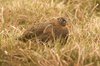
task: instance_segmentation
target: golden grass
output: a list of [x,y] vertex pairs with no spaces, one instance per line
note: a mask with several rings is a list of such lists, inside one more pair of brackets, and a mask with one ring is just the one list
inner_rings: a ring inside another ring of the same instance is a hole
[[[63,1],[57,0],[0,0],[0,66],[100,66],[100,17],[98,16],[96,16],[96,7],[98,7],[98,4],[96,4],[95,0],[61,0]],[[70,34],[67,42],[64,47],[60,47],[62,46],[56,41],[54,45],[54,47],[50,47],[51,43],[48,43],[48,45],[44,45],[38,44],[34,42],[23,43],[16,40],[14,39],[19,36],[26,30],[29,25],[47,21],[48,20],[54,17],[60,17],[58,16],[63,16],[69,18],[69,22],[70,22],[72,27],[70,30]]]

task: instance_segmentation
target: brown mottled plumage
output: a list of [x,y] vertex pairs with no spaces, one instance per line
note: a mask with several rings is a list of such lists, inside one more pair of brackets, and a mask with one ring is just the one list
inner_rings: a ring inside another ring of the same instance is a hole
[[68,28],[66,27],[67,25],[67,21],[62,17],[58,17],[60,18],[54,18],[50,20],[50,21],[46,23],[42,23],[36,26],[33,26],[24,32],[18,39],[24,42],[27,42],[29,40],[33,40],[38,39],[39,41],[46,42],[50,41],[54,42],[55,40],[60,39],[60,42],[65,44],[67,40],[69,32],[68,33]]

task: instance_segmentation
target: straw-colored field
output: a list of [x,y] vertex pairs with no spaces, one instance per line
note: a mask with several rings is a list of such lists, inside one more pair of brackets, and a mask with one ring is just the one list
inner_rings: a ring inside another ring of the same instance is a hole
[[[100,11],[100,1],[98,0],[0,0],[0,66],[100,66]],[[30,42],[26,43],[21,42],[15,39],[23,33],[30,25],[42,22],[44,22],[54,17],[59,17],[62,16],[68,18],[71,25],[71,27],[69,31],[70,34],[67,42],[64,47],[61,47],[60,43],[56,41],[54,45],[54,47],[49,47],[53,44],[48,43],[49,45],[49,46],[45,45],[38,44],[34,42]]]

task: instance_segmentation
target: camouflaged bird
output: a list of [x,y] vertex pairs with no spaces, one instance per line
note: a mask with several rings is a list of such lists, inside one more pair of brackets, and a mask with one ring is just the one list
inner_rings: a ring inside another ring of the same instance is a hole
[[54,42],[55,40],[60,39],[60,42],[65,44],[67,41],[69,33],[67,26],[67,20],[65,18],[61,17],[57,18],[54,18],[50,20],[48,20],[50,21],[46,23],[42,23],[36,26],[33,26],[25,31],[18,39],[19,40],[24,41],[22,42],[27,42],[29,40],[34,41],[32,40],[38,39],[39,41],[46,42],[50,41]]

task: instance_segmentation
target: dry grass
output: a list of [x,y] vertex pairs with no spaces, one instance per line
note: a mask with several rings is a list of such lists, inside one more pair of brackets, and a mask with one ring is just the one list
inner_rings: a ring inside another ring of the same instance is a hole
[[[61,0],[63,1],[57,0],[0,0],[0,48],[0,66],[100,66],[100,17],[98,16],[96,16],[96,12],[95,10],[97,6],[99,8],[95,1],[96,0]],[[70,30],[70,35],[67,44],[62,48],[60,44],[56,41],[54,45],[54,47],[50,47],[51,43],[48,43],[49,46],[45,45],[38,44],[34,42],[23,43],[16,40],[14,39],[17,37],[21,35],[27,28],[30,24],[34,24],[42,22],[44,22],[47,20],[52,18],[53,17],[60,17],[58,16],[63,16],[69,18],[70,24],[71,22],[72,27]]]

